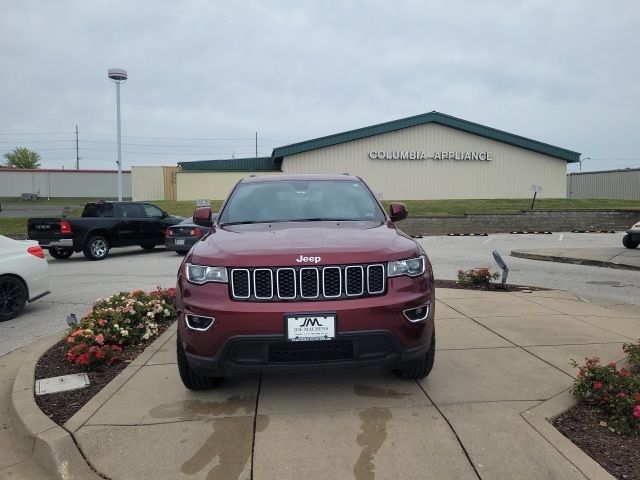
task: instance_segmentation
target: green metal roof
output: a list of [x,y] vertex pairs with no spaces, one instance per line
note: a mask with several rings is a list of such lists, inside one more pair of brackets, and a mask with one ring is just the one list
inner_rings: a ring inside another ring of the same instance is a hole
[[353,130],[280,147],[274,149],[272,155],[276,161],[282,157],[289,156],[312,150],[348,142],[389,132],[430,123],[434,123],[508,144],[561,159],[570,163],[579,162],[580,153],[561,148],[517,135],[433,111],[432,112]]
[[255,157],[251,158],[228,159],[214,160],[206,160],[183,162],[178,162],[178,164],[184,172],[191,171],[224,171],[228,172],[251,171],[280,171],[280,164],[275,164],[273,157]]

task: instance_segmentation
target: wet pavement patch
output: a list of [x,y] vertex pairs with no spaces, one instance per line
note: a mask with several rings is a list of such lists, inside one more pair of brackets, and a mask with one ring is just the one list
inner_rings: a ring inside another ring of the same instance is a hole
[[354,394],[365,397],[382,398],[400,398],[405,397],[411,395],[411,393],[405,393],[396,391],[391,389],[359,384],[353,386]]
[[153,418],[159,419],[170,418],[180,418],[184,420],[195,420],[224,415],[232,415],[242,408],[246,414],[253,413],[255,406],[255,394],[244,394],[242,395],[234,395],[223,401],[210,401],[190,399],[167,404],[159,405],[150,409],[148,414]]
[[357,444],[363,448],[357,461],[354,467],[354,475],[357,480],[373,480],[375,477],[375,466],[373,462],[375,455],[384,443],[387,436],[387,423],[392,417],[391,411],[387,408],[372,407],[362,411],[359,415],[361,422],[361,431],[357,437]]

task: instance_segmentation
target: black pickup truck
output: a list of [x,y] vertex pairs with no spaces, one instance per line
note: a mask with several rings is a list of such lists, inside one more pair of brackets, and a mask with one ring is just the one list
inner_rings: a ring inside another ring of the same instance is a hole
[[38,241],[42,248],[46,248],[53,257],[59,259],[69,258],[74,252],[83,252],[88,260],[102,260],[108,255],[110,248],[138,245],[145,249],[153,249],[156,245],[164,243],[164,233],[167,227],[179,223],[183,218],[171,216],[155,205],[142,202],[102,202],[86,203],[81,217],[49,218],[28,218],[28,239]]

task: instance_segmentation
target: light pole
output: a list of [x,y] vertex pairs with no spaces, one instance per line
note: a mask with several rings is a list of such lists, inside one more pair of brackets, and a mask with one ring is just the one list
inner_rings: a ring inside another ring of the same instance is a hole
[[583,161],[591,159],[591,157],[584,157],[586,158],[581,158],[579,161],[579,169],[581,172],[581,169]]
[[118,174],[117,178],[118,188],[118,201],[122,201],[122,170],[121,147],[121,125],[120,102],[120,83],[127,80],[127,72],[123,69],[113,68],[108,70],[108,77],[116,83],[117,116],[117,144],[118,158],[117,162],[118,166]]

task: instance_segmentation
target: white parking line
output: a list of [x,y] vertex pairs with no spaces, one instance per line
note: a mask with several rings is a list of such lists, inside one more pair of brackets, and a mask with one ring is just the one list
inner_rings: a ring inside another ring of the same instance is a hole
[[563,241],[564,234],[562,233],[561,233],[558,239],[558,241]]
[[482,242],[483,244],[486,243],[487,243],[496,238],[496,236],[494,236]]

